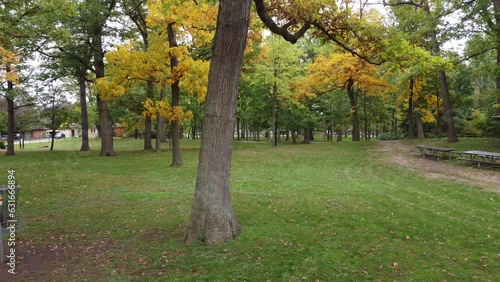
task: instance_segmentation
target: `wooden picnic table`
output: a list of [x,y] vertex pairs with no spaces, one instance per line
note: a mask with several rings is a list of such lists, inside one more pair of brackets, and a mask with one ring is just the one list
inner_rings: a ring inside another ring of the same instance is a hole
[[420,149],[421,155],[424,157],[437,157],[438,161],[441,157],[448,157],[449,160],[451,160],[451,153],[456,149],[452,148],[438,147],[423,145],[417,145],[416,148]]
[[482,164],[494,165],[495,166],[500,166],[500,153],[492,152],[481,151],[473,150],[468,150],[470,151],[465,151],[460,153],[463,154],[469,155],[469,158],[459,158],[459,160],[466,160],[471,162],[472,163],[477,163],[478,167]]

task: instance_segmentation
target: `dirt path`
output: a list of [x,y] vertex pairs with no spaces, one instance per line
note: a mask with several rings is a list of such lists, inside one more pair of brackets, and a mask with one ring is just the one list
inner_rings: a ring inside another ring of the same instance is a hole
[[381,154],[387,162],[404,166],[417,171],[422,175],[429,178],[434,178],[449,179],[459,183],[463,183],[483,188],[488,191],[500,193],[500,170],[491,168],[487,169],[479,169],[475,166],[463,165],[458,165],[455,160],[449,161],[438,161],[419,157],[415,147],[410,145],[405,144],[398,139],[393,141],[380,141],[377,150],[381,152],[386,152],[385,154]]

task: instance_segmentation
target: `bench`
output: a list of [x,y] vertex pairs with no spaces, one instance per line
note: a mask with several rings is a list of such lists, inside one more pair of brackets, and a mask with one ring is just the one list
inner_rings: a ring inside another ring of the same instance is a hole
[[423,145],[417,145],[416,148],[420,149],[421,156],[426,157],[436,157],[438,161],[439,159],[443,157],[447,157],[450,161],[451,159],[451,153],[456,149],[450,148],[438,147]]
[[490,166],[499,166],[500,168],[500,153],[471,150],[469,151],[465,151],[460,153],[462,154],[469,155],[469,157],[461,157],[456,160],[461,161],[467,161],[470,163],[477,164],[479,168],[481,164],[487,165]]

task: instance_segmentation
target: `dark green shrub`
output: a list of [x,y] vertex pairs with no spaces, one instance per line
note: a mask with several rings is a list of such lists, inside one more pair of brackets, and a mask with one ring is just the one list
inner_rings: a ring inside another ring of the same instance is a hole
[[404,135],[403,135],[399,133],[392,133],[386,132],[388,133],[382,133],[379,137],[378,139],[381,140],[399,140],[404,138]]

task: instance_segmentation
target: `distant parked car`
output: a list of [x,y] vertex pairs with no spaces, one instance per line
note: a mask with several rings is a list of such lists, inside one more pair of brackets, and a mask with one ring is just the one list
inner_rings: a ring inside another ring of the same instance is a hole
[[56,135],[54,136],[56,139],[65,138],[65,134],[63,133],[56,133]]

